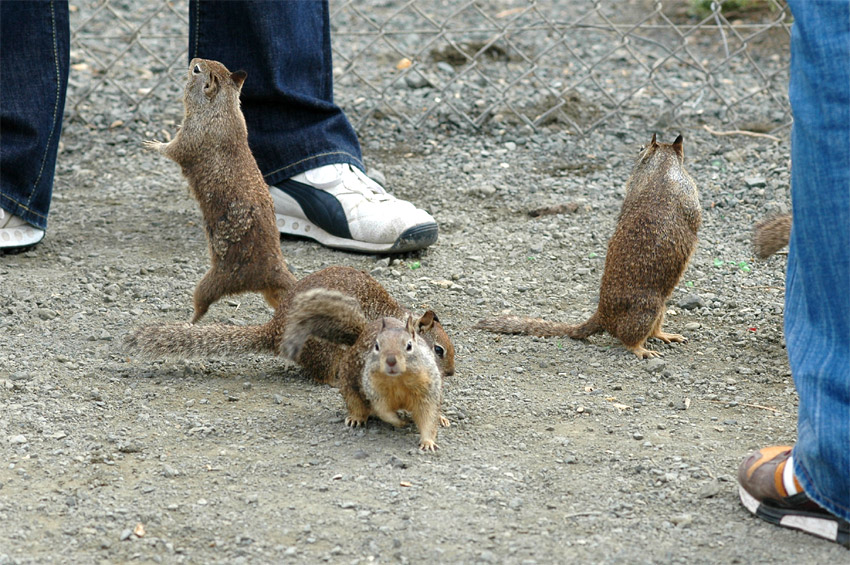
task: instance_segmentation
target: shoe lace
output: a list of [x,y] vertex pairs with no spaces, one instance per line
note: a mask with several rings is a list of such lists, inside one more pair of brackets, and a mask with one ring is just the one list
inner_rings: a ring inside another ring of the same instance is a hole
[[354,176],[357,180],[346,182],[345,173],[343,173],[343,180],[342,184],[347,193],[358,194],[373,202],[381,202],[395,200],[395,197],[386,192],[382,186],[366,175],[359,169],[350,165],[345,165],[349,174]]

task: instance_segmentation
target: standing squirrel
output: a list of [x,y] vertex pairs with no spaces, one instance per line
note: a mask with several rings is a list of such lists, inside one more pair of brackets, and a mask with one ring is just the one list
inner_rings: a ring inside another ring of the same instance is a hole
[[657,143],[655,134],[639,155],[626,186],[626,194],[614,233],[609,242],[596,312],[584,323],[576,325],[512,316],[505,316],[481,320],[476,327],[495,332],[553,336],[566,335],[574,339],[584,339],[603,330],[622,341],[626,348],[640,358],[658,357],[661,353],[643,348],[647,339],[654,336],[666,343],[688,341],[682,336],[661,331],[666,302],[680,279],[696,247],[698,229],[701,223],[701,212],[696,185],[684,168],[683,136],[679,135],[672,144]]
[[789,243],[792,224],[792,214],[783,214],[763,220],[754,227],[753,244],[756,256],[761,259],[765,259],[778,251]]
[[437,449],[436,438],[438,425],[449,425],[448,420],[441,415],[442,389],[442,376],[433,347],[419,334],[425,318],[434,318],[430,310],[418,322],[407,313],[405,321],[388,316],[368,321],[356,299],[321,287],[294,294],[281,347],[282,355],[304,364],[304,345],[311,337],[349,346],[334,361],[333,366],[339,387],[349,411],[344,423],[348,426],[357,427],[365,424],[371,414],[397,427],[407,424],[396,412],[403,409],[409,412],[420,433],[419,449],[433,451]]
[[[272,319],[264,325],[240,326],[221,324],[198,325],[186,324],[154,324],[137,328],[127,336],[126,343],[130,349],[153,355],[183,358],[204,355],[229,355],[249,353],[265,353],[280,354],[293,298],[307,291],[319,288],[338,292],[355,302],[366,321],[371,321],[386,317],[406,319],[409,313],[394,300],[378,281],[363,271],[345,266],[333,266],[318,271],[299,280],[276,310]],[[338,330],[340,334],[347,337],[330,339],[305,338],[298,355],[286,355],[302,365],[316,381],[335,385],[339,370],[339,363],[347,345],[354,343],[365,324]],[[433,350],[436,362],[443,376],[454,375],[454,347],[433,311],[428,311],[415,322],[419,332]]]
[[184,119],[174,139],[167,143],[147,141],[144,146],[156,151],[178,163],[189,184],[189,190],[200,206],[207,236],[211,267],[198,284],[194,293],[194,313],[192,323],[198,322],[208,310],[209,306],[223,296],[251,291],[261,292],[270,305],[276,308],[297,281],[289,271],[280,248],[280,237],[275,222],[274,205],[266,184],[248,145],[246,124],[240,108],[239,95],[247,73],[243,71],[231,72],[219,62],[194,58],[190,63],[188,78],[183,97],[185,112]]

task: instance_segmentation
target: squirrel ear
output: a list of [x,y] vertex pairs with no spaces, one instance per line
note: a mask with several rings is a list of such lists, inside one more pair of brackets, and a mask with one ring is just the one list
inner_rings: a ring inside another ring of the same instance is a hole
[[416,334],[417,325],[412,315],[408,314],[406,322],[406,331],[410,333],[411,335],[415,336]]
[[653,133],[652,138],[650,144],[652,146],[656,146],[657,144],[656,137],[656,133]]
[[684,157],[683,146],[683,136],[680,134],[675,140],[672,145],[673,148],[680,157]]
[[234,71],[230,76],[233,81],[237,87],[237,88],[241,88],[247,76],[247,72],[243,70]]
[[434,312],[430,310],[427,310],[418,321],[417,325],[420,332],[430,330],[433,326],[433,325],[437,320],[436,316]]

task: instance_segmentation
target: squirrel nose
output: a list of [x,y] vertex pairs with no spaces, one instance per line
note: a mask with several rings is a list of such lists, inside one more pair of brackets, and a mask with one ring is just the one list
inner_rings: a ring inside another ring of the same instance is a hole
[[388,355],[386,359],[386,363],[389,367],[393,367],[397,364],[396,357],[393,355]]

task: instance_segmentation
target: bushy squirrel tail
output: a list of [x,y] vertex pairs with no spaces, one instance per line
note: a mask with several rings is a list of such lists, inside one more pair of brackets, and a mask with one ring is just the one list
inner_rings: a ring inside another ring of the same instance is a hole
[[185,323],[155,324],[138,327],[125,337],[125,344],[129,350],[148,356],[183,358],[203,356],[220,356],[250,353],[276,353],[274,334],[269,323],[258,326],[238,326],[222,324],[196,325]]
[[549,321],[541,319],[513,316],[506,316],[487,318],[479,321],[475,326],[476,328],[498,333],[532,335],[545,337],[550,336],[567,336],[574,339],[584,339],[603,330],[598,320],[598,316],[595,312],[588,320],[581,324],[576,325]]
[[761,259],[764,259],[775,253],[788,244],[790,237],[792,222],[792,218],[791,214],[785,214],[766,219],[760,222],[755,226],[753,236],[753,244],[756,256]]
[[364,330],[368,322],[358,302],[355,298],[339,292],[322,288],[316,288],[294,295],[287,316],[286,327],[281,345],[281,354],[291,360],[297,360],[306,341],[311,337],[320,338],[335,344],[350,346],[354,343]]

